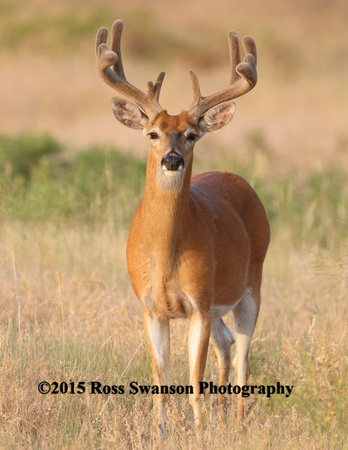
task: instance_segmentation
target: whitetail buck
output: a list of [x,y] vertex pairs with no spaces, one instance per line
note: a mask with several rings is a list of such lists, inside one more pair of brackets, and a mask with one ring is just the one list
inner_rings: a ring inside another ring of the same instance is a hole
[[[145,330],[152,357],[153,381],[154,385],[169,385],[170,347],[169,318],[188,318],[190,322],[189,341],[190,380],[194,393],[189,396],[198,428],[201,422],[199,384],[203,379],[210,336],[219,370],[219,384],[227,384],[231,364],[230,350],[235,338],[221,317],[233,310],[237,345],[236,364],[236,385],[245,385],[249,374],[248,359],[249,346],[259,312],[262,268],[270,237],[269,226],[265,211],[256,193],[244,179],[231,173],[212,172],[201,174],[191,179],[194,145],[205,133],[219,130],[231,121],[235,107],[231,100],[248,92],[255,86],[257,79],[255,41],[248,36],[243,39],[246,56],[240,61],[239,39],[233,30],[228,33],[231,64],[231,80],[226,88],[206,97],[201,96],[198,80],[194,72],[190,71],[193,88],[193,101],[188,109],[175,116],[170,115],[159,105],[159,96],[165,72],[160,73],[155,83],[149,82],[146,94],[127,81],[123,68],[120,45],[123,23],[118,19],[112,26],[112,52],[107,48],[107,29],[101,28],[98,32],[96,42],[97,66],[101,79],[133,102],[116,97],[111,100],[115,117],[126,126],[143,131],[150,141],[147,164],[145,194],[137,208],[132,222],[127,245],[127,259],[129,275],[135,292],[143,305]],[[161,440],[164,432],[166,395],[154,395],[154,432]],[[239,423],[243,417],[243,397],[237,396],[237,416]]]

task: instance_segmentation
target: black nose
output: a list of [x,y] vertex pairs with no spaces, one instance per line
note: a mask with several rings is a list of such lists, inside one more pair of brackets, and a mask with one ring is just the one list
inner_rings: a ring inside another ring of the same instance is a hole
[[181,155],[175,152],[171,152],[164,157],[163,158],[161,162],[162,168],[163,166],[168,170],[175,171],[179,169],[180,165],[183,169],[184,165],[184,160]]

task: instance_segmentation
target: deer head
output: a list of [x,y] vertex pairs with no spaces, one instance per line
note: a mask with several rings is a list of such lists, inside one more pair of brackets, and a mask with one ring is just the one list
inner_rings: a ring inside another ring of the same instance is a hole
[[[201,138],[205,133],[218,131],[230,122],[234,114],[235,106],[233,99],[246,93],[254,87],[257,81],[256,62],[256,46],[254,40],[249,36],[244,37],[243,42],[246,55],[241,63],[238,35],[232,30],[228,34],[231,68],[230,82],[227,87],[205,97],[201,95],[198,79],[193,70],[189,71],[193,89],[193,100],[189,108],[178,115],[171,116],[160,106],[159,97],[165,73],[161,72],[154,83],[148,82],[146,93],[129,83],[126,79],[121,56],[121,40],[123,25],[122,20],[116,20],[112,26],[111,41],[111,51],[106,44],[108,33],[107,28],[102,28],[97,32],[96,46],[97,69],[102,79],[126,98],[112,97],[112,109],[117,120],[128,127],[142,131],[150,139],[150,151],[156,162],[158,173],[158,178],[166,185],[166,178],[176,179],[183,179],[185,171],[192,161],[195,142]],[[183,184],[176,182],[176,187]]]

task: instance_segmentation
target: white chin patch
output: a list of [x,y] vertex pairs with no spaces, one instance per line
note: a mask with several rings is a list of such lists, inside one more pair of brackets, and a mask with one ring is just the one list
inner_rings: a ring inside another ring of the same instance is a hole
[[182,171],[180,170],[173,171],[171,170],[164,170],[165,177],[166,176],[172,178],[180,177],[182,173]]

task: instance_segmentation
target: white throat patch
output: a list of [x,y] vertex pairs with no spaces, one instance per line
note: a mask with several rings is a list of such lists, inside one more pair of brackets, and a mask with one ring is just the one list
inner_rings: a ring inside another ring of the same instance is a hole
[[164,170],[161,168],[157,168],[157,184],[160,189],[167,192],[179,191],[183,187],[184,175],[185,169],[173,171],[168,170]]

